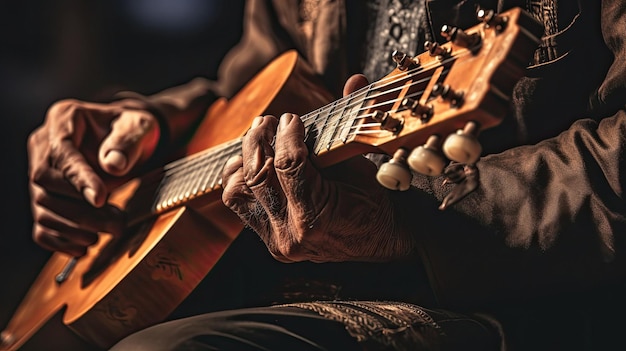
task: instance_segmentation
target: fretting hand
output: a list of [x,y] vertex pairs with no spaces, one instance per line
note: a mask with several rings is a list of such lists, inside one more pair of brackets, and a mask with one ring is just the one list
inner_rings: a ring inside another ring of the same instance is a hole
[[[378,184],[375,177],[376,166],[364,157],[356,157],[321,171],[317,170],[309,160],[309,152],[304,142],[304,125],[298,116],[286,112],[279,120],[272,116],[257,117],[243,140],[242,155],[230,159],[225,166],[223,202],[241,217],[244,222],[257,232],[275,258],[284,262],[291,262],[308,260],[316,262],[345,261],[379,261],[407,255],[413,249],[412,240],[397,222],[389,191]],[[348,80],[344,89],[344,95],[368,84],[364,76],[358,75]],[[275,137],[275,148],[271,143]]]

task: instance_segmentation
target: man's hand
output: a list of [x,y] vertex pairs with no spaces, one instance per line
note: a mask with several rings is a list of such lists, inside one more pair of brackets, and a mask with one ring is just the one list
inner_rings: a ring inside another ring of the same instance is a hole
[[34,219],[33,236],[35,242],[47,249],[64,252],[77,257],[84,255],[88,247],[97,241],[97,232],[103,231],[118,235],[123,229],[122,212],[106,203],[110,190],[127,180],[128,173],[151,156],[159,139],[160,129],[154,116],[141,108],[128,107],[127,103],[100,104],[71,100],[64,100],[56,103],[49,109],[44,123],[30,135],[28,142],[29,166],[29,185]]
[[[277,120],[274,116],[257,117],[243,140],[241,156],[231,158],[225,165],[223,202],[241,217],[244,222],[257,232],[275,258],[284,262],[291,262],[308,260],[316,262],[343,261],[379,261],[407,255],[413,249],[411,237],[396,227],[394,209],[389,192],[377,183],[375,176],[377,170],[374,164],[363,157],[357,157],[319,172],[309,160],[309,152],[304,142],[304,125],[298,116],[286,113]],[[344,93],[348,93],[368,84],[363,76],[358,75],[351,78],[346,84]],[[275,148],[271,143],[275,137]]]

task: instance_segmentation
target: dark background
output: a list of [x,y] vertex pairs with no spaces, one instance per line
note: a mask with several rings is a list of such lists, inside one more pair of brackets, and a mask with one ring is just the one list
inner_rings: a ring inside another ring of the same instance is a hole
[[[41,123],[49,106],[61,98],[75,98],[91,101],[106,100],[113,92],[130,89],[148,95],[167,87],[184,83],[196,76],[214,77],[217,64],[229,46],[236,41],[241,32],[242,0],[81,0],[25,1],[4,2],[0,11],[0,112],[3,123],[2,134],[2,186],[2,231],[0,236],[0,330],[4,328],[18,304],[50,254],[36,246],[31,239],[31,219],[27,186],[27,168],[26,139],[31,130]],[[63,326],[58,315],[27,343],[22,350],[91,350]]]

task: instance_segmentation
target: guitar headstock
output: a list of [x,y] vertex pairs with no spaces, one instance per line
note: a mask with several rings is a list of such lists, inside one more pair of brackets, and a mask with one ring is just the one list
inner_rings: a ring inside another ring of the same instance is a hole
[[359,107],[360,114],[351,125],[351,135],[342,139],[344,144],[355,143],[361,145],[364,150],[395,155],[394,160],[381,169],[391,168],[392,173],[379,175],[379,179],[386,187],[398,189],[408,188],[411,179],[397,179],[393,172],[399,167],[406,169],[406,165],[418,172],[433,175],[440,174],[448,160],[474,164],[481,154],[481,148],[475,138],[480,131],[498,125],[509,109],[509,97],[515,84],[522,76],[538,43],[542,30],[542,26],[520,8],[514,8],[500,14],[481,9],[476,13],[480,23],[466,30],[446,26],[442,27],[442,35],[450,40],[444,44],[426,43],[425,52],[413,58],[397,51],[391,54],[398,67],[382,79],[370,85],[364,95],[364,104]]

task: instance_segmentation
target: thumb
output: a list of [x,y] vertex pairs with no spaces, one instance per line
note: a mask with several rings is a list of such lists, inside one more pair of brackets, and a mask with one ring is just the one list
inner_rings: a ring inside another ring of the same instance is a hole
[[117,119],[114,120],[111,125],[111,131],[101,144],[98,157],[100,165],[105,172],[115,176],[121,176],[125,175],[136,166],[150,157],[154,151],[158,142],[160,135],[160,129],[156,118],[149,112],[142,110],[124,110]]
[[343,95],[346,96],[368,85],[369,83],[367,78],[362,74],[355,74],[348,78],[348,79],[344,85],[343,91]]

